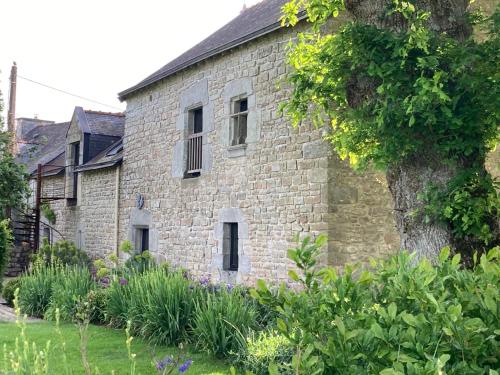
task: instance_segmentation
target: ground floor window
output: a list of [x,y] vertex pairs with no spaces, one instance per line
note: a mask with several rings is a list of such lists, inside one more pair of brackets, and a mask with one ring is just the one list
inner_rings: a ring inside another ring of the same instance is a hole
[[149,250],[149,228],[147,227],[136,228],[136,239],[135,248],[137,252],[141,253],[145,251]]
[[223,269],[231,271],[238,271],[238,223],[224,223],[223,232]]

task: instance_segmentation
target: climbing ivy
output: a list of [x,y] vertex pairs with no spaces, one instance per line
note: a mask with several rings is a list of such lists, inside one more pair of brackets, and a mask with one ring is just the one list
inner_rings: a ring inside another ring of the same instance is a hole
[[306,32],[299,33],[295,41],[289,44],[288,62],[293,69],[288,78],[293,87],[291,98],[283,107],[296,126],[306,119],[317,125],[329,124],[331,129],[327,137],[340,157],[348,160],[353,168],[362,170],[371,164],[380,169],[387,169],[404,161],[428,157],[461,171],[447,186],[429,186],[427,192],[421,194],[428,220],[441,220],[451,226],[453,233],[462,237],[476,236],[487,244],[493,242],[495,221],[487,218],[498,217],[499,202],[498,185],[484,170],[484,162],[488,153],[497,145],[500,111],[500,5],[490,18],[471,16],[469,22],[476,23],[485,30],[486,38],[479,42],[472,37],[458,40],[445,33],[437,33],[430,26],[431,13],[416,9],[413,1],[393,0],[386,14],[397,14],[405,26],[399,29],[381,28],[354,20],[345,22],[336,33],[332,33],[330,19],[345,9],[343,0],[293,0],[284,7],[283,23],[292,26],[299,22],[299,10],[303,8],[312,27]]

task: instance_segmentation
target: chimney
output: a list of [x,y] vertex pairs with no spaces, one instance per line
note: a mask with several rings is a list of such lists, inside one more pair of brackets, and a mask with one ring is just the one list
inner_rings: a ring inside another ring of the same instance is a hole
[[241,14],[247,9],[246,2],[245,0],[243,2],[243,7],[241,11],[240,10],[240,14]]
[[13,154],[17,154],[17,145],[15,137],[16,131],[16,123],[15,116],[17,80],[17,67],[16,62],[13,62],[12,69],[11,67],[10,82],[9,99],[8,116],[7,120],[8,130],[11,135],[10,149]]

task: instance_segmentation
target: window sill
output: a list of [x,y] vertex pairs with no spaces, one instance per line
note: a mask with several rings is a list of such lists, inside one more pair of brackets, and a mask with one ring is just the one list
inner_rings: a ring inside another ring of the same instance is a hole
[[238,144],[240,145],[229,146],[228,149],[228,157],[232,158],[244,156],[246,155],[247,144]]

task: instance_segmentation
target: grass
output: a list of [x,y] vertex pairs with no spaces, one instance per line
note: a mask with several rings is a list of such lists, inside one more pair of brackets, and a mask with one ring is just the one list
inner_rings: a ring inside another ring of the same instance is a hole
[[[124,331],[90,325],[89,332],[88,355],[92,368],[97,367],[102,375],[111,374],[112,370],[118,375],[129,373],[130,365],[127,355],[126,338]],[[64,366],[61,353],[61,344],[56,333],[54,324],[49,322],[27,324],[26,334],[30,342],[35,342],[39,348],[44,347],[47,341],[51,339],[50,365],[54,374],[64,374]],[[137,354],[137,374],[147,375],[156,373],[153,362],[153,358],[160,359],[168,355],[177,355],[180,349],[169,347],[154,347],[135,337],[132,343],[132,352]],[[80,342],[78,328],[70,324],[61,324],[60,328],[65,341],[68,366],[75,374],[83,374],[84,370],[81,363],[79,346]],[[229,366],[202,353],[195,353],[187,351],[186,358],[192,359],[193,363],[187,374],[221,375],[228,374]],[[0,323],[0,369],[3,368],[3,344],[7,346],[8,351],[13,350],[16,338],[19,333],[19,328],[13,323]]]

